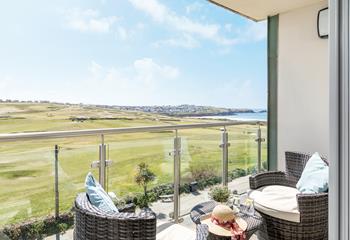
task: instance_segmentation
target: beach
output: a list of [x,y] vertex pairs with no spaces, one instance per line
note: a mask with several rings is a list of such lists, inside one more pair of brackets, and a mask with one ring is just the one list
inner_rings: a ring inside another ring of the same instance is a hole
[[198,118],[207,119],[225,119],[229,120],[246,121],[267,121],[267,112],[255,112],[253,113],[238,113],[234,115],[220,116],[202,116]]

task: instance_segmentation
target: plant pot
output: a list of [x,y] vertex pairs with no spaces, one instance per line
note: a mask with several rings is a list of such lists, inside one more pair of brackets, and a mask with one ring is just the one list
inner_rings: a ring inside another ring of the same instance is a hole
[[193,192],[191,193],[196,192],[198,191],[198,184],[195,180],[194,182],[191,182],[189,186],[190,192]]

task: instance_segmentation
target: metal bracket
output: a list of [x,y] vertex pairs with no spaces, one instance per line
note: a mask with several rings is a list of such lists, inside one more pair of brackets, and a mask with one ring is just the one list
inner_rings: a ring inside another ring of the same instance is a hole
[[[91,164],[91,168],[99,168],[100,166],[100,161],[96,160],[98,161],[93,161]],[[105,160],[106,166],[106,167],[110,167],[112,164],[113,163],[112,160]]]
[[260,142],[258,141],[262,142],[265,142],[265,138],[257,138],[256,137],[255,142]]
[[169,156],[175,156],[177,153],[177,155],[181,155],[181,150],[177,150],[179,151],[173,151],[169,152]]
[[224,148],[225,146],[230,147],[232,145],[229,143],[225,143],[227,144],[220,144],[219,146],[220,148]]

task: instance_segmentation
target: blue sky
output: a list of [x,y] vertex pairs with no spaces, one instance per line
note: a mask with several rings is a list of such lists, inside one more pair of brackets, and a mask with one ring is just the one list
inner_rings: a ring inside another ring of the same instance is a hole
[[0,12],[0,27],[2,31],[0,43],[0,99],[49,100],[63,102],[120,105],[168,105],[189,104],[234,107],[265,108],[267,92],[266,22],[256,23],[239,16],[206,1],[172,0],[45,0],[21,1],[20,0],[2,1]]

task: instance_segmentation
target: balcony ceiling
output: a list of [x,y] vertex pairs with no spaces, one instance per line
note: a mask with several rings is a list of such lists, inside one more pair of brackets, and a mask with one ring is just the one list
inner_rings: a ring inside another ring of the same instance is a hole
[[273,16],[280,13],[287,12],[294,9],[300,8],[320,2],[323,0],[208,0],[211,2],[232,11],[251,19],[257,21],[265,20],[269,16]]

